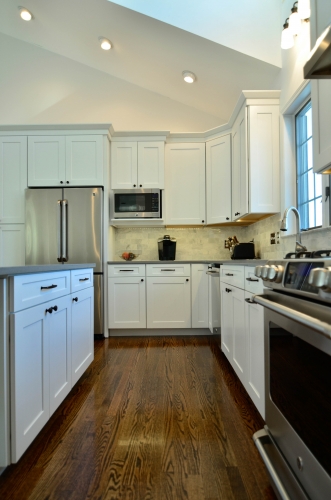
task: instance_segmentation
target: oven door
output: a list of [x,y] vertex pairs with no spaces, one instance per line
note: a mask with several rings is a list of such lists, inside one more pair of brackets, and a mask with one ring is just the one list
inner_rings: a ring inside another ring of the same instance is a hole
[[[262,296],[255,296],[254,300],[265,307],[266,413],[266,428],[273,443],[289,468],[289,474],[295,477],[305,492],[308,498],[315,499],[331,498],[331,333],[331,307],[281,293],[271,291]],[[292,494],[287,498],[305,498],[305,495]]]

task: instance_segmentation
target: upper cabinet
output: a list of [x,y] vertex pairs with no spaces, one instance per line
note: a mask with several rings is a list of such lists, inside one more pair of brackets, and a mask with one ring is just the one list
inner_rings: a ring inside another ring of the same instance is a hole
[[232,130],[233,139],[232,144],[232,220],[243,219],[241,218],[256,220],[265,214],[277,213],[280,209],[280,179],[279,156],[279,104],[250,104],[246,102],[238,114]]
[[51,135],[31,136],[28,137],[28,183],[29,187],[51,187],[64,185],[75,186],[86,186],[103,185],[104,153],[104,136],[100,135],[73,135],[63,136]]
[[172,143],[166,145],[165,206],[166,218],[166,225],[200,225],[206,223],[205,192],[205,143]]
[[119,142],[113,141],[111,145],[111,188],[116,189],[155,188],[160,189],[164,189],[164,141],[148,141],[150,142],[141,141]]
[[206,145],[206,189],[207,211],[207,224],[214,224],[227,222],[231,221],[231,136],[228,134],[224,136],[207,142]]
[[4,136],[0,138],[0,224],[10,224],[25,223],[24,191],[27,186],[27,138],[19,136]]
[[[315,173],[331,173],[331,101],[330,97],[331,93],[331,80],[327,79],[311,79],[312,122],[313,130],[313,169]],[[311,34],[311,48],[313,48],[317,38],[321,35],[324,30],[331,22],[331,1],[315,1],[311,3],[312,10],[310,22]]]

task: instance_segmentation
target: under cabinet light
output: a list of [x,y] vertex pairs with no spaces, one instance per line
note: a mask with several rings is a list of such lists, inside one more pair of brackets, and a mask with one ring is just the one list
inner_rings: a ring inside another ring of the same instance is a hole
[[28,21],[30,21],[33,17],[32,13],[25,8],[23,7],[19,7],[20,12],[20,16],[23,20]]

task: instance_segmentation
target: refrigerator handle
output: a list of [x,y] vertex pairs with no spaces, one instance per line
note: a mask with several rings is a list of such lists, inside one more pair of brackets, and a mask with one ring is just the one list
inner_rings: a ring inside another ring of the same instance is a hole
[[66,262],[68,261],[67,248],[67,211],[68,201],[66,200],[62,200],[62,219],[61,236],[62,252],[61,258],[62,262]]
[[61,225],[61,200],[58,200],[57,203],[57,249],[57,258],[58,262],[62,262],[61,249]]

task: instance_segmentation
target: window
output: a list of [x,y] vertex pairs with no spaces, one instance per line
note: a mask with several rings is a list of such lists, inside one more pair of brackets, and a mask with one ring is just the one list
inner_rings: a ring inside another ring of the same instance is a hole
[[311,101],[308,101],[295,117],[296,129],[296,153],[297,175],[297,207],[301,217],[301,223],[302,229],[309,229],[322,226],[322,214],[323,210],[322,197],[322,174],[314,174],[313,169],[312,140],[312,118]]

